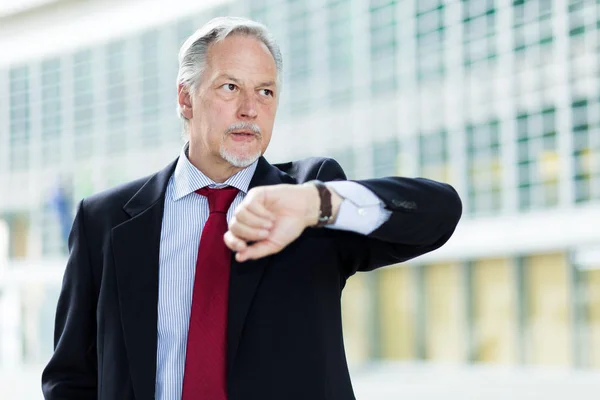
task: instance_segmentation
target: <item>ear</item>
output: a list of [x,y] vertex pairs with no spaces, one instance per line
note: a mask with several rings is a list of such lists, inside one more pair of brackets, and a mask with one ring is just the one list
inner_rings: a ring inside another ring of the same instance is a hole
[[180,84],[178,86],[178,102],[180,106],[182,114],[185,118],[190,119],[193,117],[192,102],[191,96],[187,88]]

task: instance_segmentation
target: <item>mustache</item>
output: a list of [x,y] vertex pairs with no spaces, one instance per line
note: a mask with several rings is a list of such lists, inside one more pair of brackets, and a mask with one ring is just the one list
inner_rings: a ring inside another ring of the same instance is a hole
[[261,136],[261,132],[260,127],[256,124],[248,122],[240,122],[232,124],[226,129],[228,130],[224,133],[229,134],[235,131],[239,131],[242,130],[246,131],[250,131],[256,135]]

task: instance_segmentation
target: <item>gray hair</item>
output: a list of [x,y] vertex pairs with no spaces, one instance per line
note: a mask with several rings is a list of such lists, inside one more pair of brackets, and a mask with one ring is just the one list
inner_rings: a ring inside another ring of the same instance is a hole
[[[177,79],[177,86],[181,85],[187,89],[192,97],[199,85],[201,76],[206,66],[208,48],[214,43],[222,40],[232,34],[239,34],[252,36],[264,43],[274,58],[277,74],[276,78],[277,92],[281,92],[283,60],[279,46],[266,26],[262,24],[248,19],[236,17],[218,17],[211,20],[190,36],[181,46],[178,57],[179,63],[179,69]],[[182,112],[181,107],[178,103],[177,112],[182,120],[186,131],[188,122]]]

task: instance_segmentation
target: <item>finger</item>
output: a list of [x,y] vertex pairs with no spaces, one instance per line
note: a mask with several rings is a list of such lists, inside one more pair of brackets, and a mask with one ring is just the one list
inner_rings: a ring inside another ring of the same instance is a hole
[[273,227],[273,222],[271,219],[259,216],[246,207],[240,207],[233,218],[243,224],[255,228],[269,229]]
[[271,241],[267,240],[262,240],[264,241],[257,242],[236,254],[236,260],[239,262],[243,262],[247,260],[252,260],[261,258],[270,255],[274,254],[280,251],[282,248]]
[[245,242],[252,241],[262,240],[268,237],[270,231],[265,229],[259,228],[254,228],[246,225],[236,220],[232,220],[232,222],[229,227],[229,231],[231,231],[237,238],[247,241]]
[[231,231],[227,231],[224,235],[224,241],[226,245],[230,250],[238,252],[240,251],[244,251],[247,247],[247,245],[245,241],[235,236]]

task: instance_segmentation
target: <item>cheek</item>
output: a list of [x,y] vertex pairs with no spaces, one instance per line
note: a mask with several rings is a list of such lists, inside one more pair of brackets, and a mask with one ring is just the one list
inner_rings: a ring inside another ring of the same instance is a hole
[[201,118],[203,123],[207,128],[210,136],[219,136],[227,125],[227,120],[226,116],[227,110],[225,106],[222,102],[210,100],[204,100],[201,106],[202,107]]
[[276,114],[277,108],[276,104],[262,104],[261,110],[261,114],[264,116],[264,120],[272,125]]

